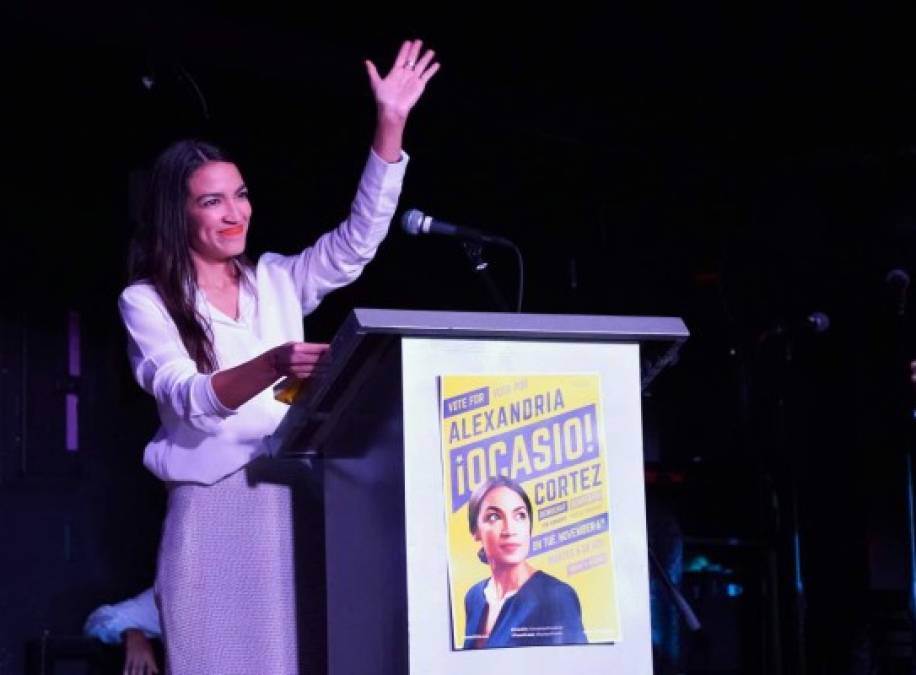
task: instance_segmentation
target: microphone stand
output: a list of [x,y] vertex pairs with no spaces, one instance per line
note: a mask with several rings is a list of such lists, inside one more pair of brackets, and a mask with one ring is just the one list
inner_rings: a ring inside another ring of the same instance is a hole
[[648,547],[649,558],[652,565],[657,572],[664,585],[670,594],[675,605],[690,631],[696,632],[702,629],[702,624],[689,604],[659,560],[658,559],[651,546]]
[[916,502],[914,498],[913,450],[916,443],[916,406],[913,399],[913,387],[916,386],[910,379],[910,351],[907,347],[910,336],[904,302],[900,302],[897,307],[895,325],[895,367],[899,367],[907,377],[898,381],[900,396],[899,412],[902,431],[904,470],[904,484],[906,503],[906,521],[908,589],[908,611],[913,649],[911,649],[911,667],[916,673]]
[[916,410],[910,410],[908,441],[905,448],[905,469],[907,518],[906,516],[908,553],[909,589],[908,607],[911,626],[911,653],[911,670],[916,673],[916,507],[914,505],[913,448],[913,424],[916,417]]
[[479,243],[467,240],[462,240],[462,247],[472,265],[474,272],[482,279],[494,302],[499,311],[506,312],[510,311],[507,302],[494,281],[488,270],[489,264],[483,257],[483,246]]
[[807,671],[806,646],[806,605],[805,586],[802,571],[802,556],[798,480],[801,467],[799,453],[790,445],[793,437],[790,432],[791,410],[790,394],[798,385],[791,380],[794,373],[794,337],[790,331],[778,329],[761,339],[759,346],[774,337],[777,362],[774,369],[775,379],[773,383],[775,397],[774,446],[777,451],[776,475],[782,474],[773,487],[778,548],[783,554],[782,573],[792,581],[787,595],[792,598],[792,605],[786,608],[792,631],[789,641],[792,647],[790,659],[783,662],[786,672],[795,675],[805,675]]

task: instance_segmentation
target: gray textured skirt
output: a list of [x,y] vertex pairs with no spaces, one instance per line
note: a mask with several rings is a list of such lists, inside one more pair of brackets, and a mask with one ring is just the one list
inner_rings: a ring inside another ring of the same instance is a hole
[[156,586],[166,651],[167,671],[170,675],[291,675],[298,672],[298,661],[290,486],[252,481],[250,469],[243,469],[211,486],[185,483],[169,483],[168,507],[159,551]]

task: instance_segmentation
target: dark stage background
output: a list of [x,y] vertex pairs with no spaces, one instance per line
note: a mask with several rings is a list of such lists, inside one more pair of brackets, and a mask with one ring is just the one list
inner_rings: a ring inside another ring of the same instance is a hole
[[[439,52],[443,65],[411,119],[405,146],[412,157],[401,206],[512,238],[525,253],[527,312],[683,316],[692,333],[679,363],[660,377],[646,399],[647,483],[653,514],[684,535],[684,591],[706,627],[698,636],[681,631],[684,672],[800,673],[790,499],[795,485],[805,603],[803,652],[809,673],[903,672],[911,644],[907,619],[902,411],[908,403],[906,362],[894,350],[900,333],[908,356],[916,346],[899,289],[885,280],[890,269],[916,274],[916,87],[909,16],[893,15],[864,2],[814,10],[685,3],[670,8],[505,9],[505,19],[463,5],[420,12],[351,8],[321,15],[258,3],[241,8],[5,8],[2,48],[5,174],[3,291],[0,304],[0,675],[65,653],[92,608],[135,594],[151,583],[164,499],[162,487],[141,466],[141,449],[155,428],[155,408],[130,379],[116,306],[143,168],[170,139],[199,134],[225,144],[238,157],[255,205],[250,250],[294,252],[345,215],[371,139],[374,110],[361,60],[368,57],[387,69],[401,39],[418,35]],[[311,340],[328,340],[352,306],[492,311],[494,304],[454,240],[409,238],[396,227],[360,281],[330,297],[305,323]],[[515,259],[495,249],[488,252],[493,277],[510,300],[517,290]],[[79,395],[78,451],[66,451],[66,394]],[[77,325],[81,350],[79,375],[68,375],[68,347]],[[814,311],[829,315],[830,329],[816,335],[805,322]],[[57,672],[81,672],[80,657],[60,658]],[[308,658],[322,664],[320,644]],[[312,560],[317,580],[324,561]]]

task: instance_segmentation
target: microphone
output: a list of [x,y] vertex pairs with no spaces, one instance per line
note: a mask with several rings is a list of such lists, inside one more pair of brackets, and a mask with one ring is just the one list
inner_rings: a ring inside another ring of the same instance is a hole
[[506,238],[486,233],[472,228],[460,226],[438,220],[416,209],[409,209],[401,216],[401,224],[404,231],[411,235],[432,234],[451,237],[475,242],[483,244],[491,244],[515,248],[514,244]]
[[885,277],[885,281],[894,291],[896,295],[896,312],[897,316],[901,317],[905,314],[908,292],[908,288],[910,284],[910,278],[906,271],[898,268],[890,270]]
[[822,312],[814,312],[803,319],[802,324],[809,330],[816,334],[820,334],[826,332],[830,327],[830,320],[828,315]]
[[820,311],[816,311],[795,322],[788,323],[781,321],[771,328],[763,332],[758,339],[758,344],[762,343],[774,336],[784,336],[798,331],[809,332],[815,334],[824,334],[830,327],[830,319],[828,315]]

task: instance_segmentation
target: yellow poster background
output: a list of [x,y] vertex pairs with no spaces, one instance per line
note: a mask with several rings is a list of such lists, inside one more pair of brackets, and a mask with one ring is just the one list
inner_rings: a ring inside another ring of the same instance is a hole
[[440,378],[440,412],[444,489],[448,536],[449,584],[452,613],[453,649],[463,649],[466,632],[465,595],[473,585],[490,576],[490,568],[476,557],[480,547],[469,531],[467,498],[476,486],[497,473],[511,477],[518,482],[532,500],[532,544],[527,562],[573,587],[581,604],[583,625],[589,643],[618,642],[621,638],[615,579],[608,486],[608,446],[603,419],[599,377],[595,374],[571,375],[445,375]]

